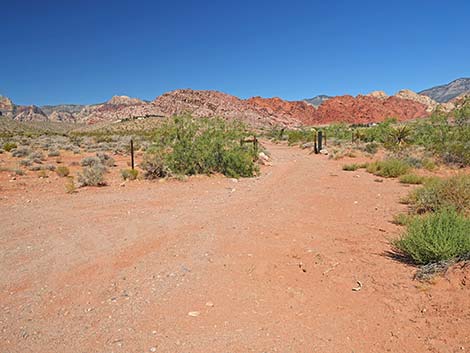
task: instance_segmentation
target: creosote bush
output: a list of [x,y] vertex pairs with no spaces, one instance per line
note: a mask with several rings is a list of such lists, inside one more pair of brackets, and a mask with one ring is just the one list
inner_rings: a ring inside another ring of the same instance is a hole
[[433,178],[427,179],[424,186],[413,191],[408,197],[408,202],[412,211],[415,213],[419,214],[427,212],[439,211],[441,209],[451,207],[460,212],[470,216],[470,175],[464,175],[460,175],[445,179]]
[[470,253],[470,220],[453,209],[448,209],[444,208],[436,212],[423,216],[412,218],[407,224],[406,232],[397,240],[393,243],[397,251],[410,258],[415,264],[422,265],[456,258]]
[[236,122],[227,122],[221,119],[207,118],[201,118],[195,119],[189,116],[179,116],[167,120],[160,128],[155,130],[154,141],[153,145],[147,148],[143,161],[140,166],[144,171],[145,177],[150,179],[170,176],[220,173],[232,177],[252,177],[259,171],[255,162],[257,158],[257,153],[252,144],[246,144],[240,145],[240,140],[248,135],[249,131],[242,125]]
[[6,150],[4,151],[9,152],[16,148],[17,148],[17,144],[13,142],[7,142],[3,144],[3,150]]
[[410,174],[412,173],[408,174],[405,174],[400,176],[399,179],[400,183],[407,184],[421,184],[424,182],[426,178],[422,176],[419,176],[415,174]]
[[407,173],[408,173],[411,168],[409,164],[402,160],[398,159],[387,159],[382,161],[377,161],[367,164],[366,170],[370,173],[379,176],[383,177],[392,178],[398,177]]

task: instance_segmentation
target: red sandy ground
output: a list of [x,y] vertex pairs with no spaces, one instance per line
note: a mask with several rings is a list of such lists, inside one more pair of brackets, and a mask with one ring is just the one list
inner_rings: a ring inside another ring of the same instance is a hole
[[[196,177],[188,181],[130,182],[121,188],[118,172],[126,163],[122,160],[109,177],[110,185],[102,188],[83,188],[75,195],[65,194],[65,180],[56,178],[38,179],[33,172],[10,182],[8,173],[0,172],[0,352],[310,352],[328,353],[375,352],[460,352],[470,350],[470,276],[468,271],[456,268],[430,285],[412,280],[415,269],[384,255],[390,248],[388,240],[399,235],[401,229],[390,222],[394,214],[406,210],[397,201],[410,190],[393,180],[374,182],[375,177],[362,171],[341,172],[342,161],[332,161],[295,148],[268,144],[274,166],[263,168],[261,177],[236,181],[220,177]],[[361,291],[352,291],[358,280],[364,285]],[[188,316],[193,310],[199,312],[198,316]]]

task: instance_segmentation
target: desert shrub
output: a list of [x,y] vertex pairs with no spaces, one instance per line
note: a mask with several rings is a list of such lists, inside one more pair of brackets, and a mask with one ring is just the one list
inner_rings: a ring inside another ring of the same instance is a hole
[[401,213],[394,215],[392,223],[396,224],[397,225],[402,225],[402,226],[406,225],[412,220],[414,216],[410,215],[406,213]]
[[337,124],[332,124],[325,128],[325,132],[328,139],[345,140],[351,141],[352,135],[352,130],[347,124],[343,123],[335,123]]
[[27,147],[21,146],[11,150],[12,156],[15,157],[25,157],[31,154],[31,149]]
[[70,171],[68,167],[64,166],[60,166],[56,168],[56,173],[61,177],[67,177],[70,173]]
[[4,151],[1,147],[0,150],[0,154],[2,154],[6,151],[5,150]]
[[39,169],[38,176],[40,178],[48,178],[48,174],[47,174],[46,170],[42,169],[40,171]]
[[415,144],[423,146],[428,150],[439,156],[445,164],[455,164],[465,166],[470,165],[470,125],[467,120],[463,118],[453,124],[448,121],[447,115],[438,110],[432,114],[430,119],[417,122],[413,125],[413,134],[412,138]]
[[275,126],[266,133],[266,136],[270,139],[276,141],[280,141],[284,140],[289,137],[288,136],[285,128],[280,128],[276,126]]
[[25,171],[21,169],[18,168],[13,170],[16,175],[21,176],[25,175]]
[[379,145],[375,142],[369,142],[371,143],[367,143],[364,148],[365,152],[366,152],[373,155],[377,153]]
[[387,159],[382,161],[376,161],[368,164],[366,168],[368,172],[378,176],[385,177],[397,177],[408,173],[411,168],[409,164],[402,160],[398,159]]
[[417,174],[413,174],[409,173],[411,174],[405,174],[400,176],[399,179],[400,183],[407,184],[421,184],[424,182],[425,178],[426,177],[415,175]]
[[7,152],[13,151],[12,150],[17,148],[17,144],[13,142],[7,142],[3,144],[3,150],[5,150]]
[[422,213],[432,211],[439,211],[440,209],[452,207],[457,211],[470,215],[470,175],[460,175],[445,179],[441,179],[435,178],[427,180],[424,186],[415,190],[407,197],[412,211],[415,213]]
[[411,219],[407,225],[406,232],[397,240],[393,244],[398,251],[412,259],[413,262],[420,265],[447,260],[470,253],[470,220],[452,209],[441,209],[440,211],[423,216]]
[[221,119],[210,119],[204,118],[194,119],[189,116],[179,116],[168,120],[158,129],[154,133],[154,144],[147,149],[141,166],[145,173],[146,178],[152,178],[173,175],[186,175],[220,173],[230,176],[253,176],[258,171],[255,162],[257,156],[257,150],[250,144],[240,145],[240,140],[248,135],[246,128],[238,122],[227,122]]
[[83,168],[81,172],[79,172],[77,177],[80,187],[87,186],[102,186],[106,185],[104,178],[104,170],[101,165],[90,165]]
[[45,165],[43,169],[45,170],[54,171],[56,170],[56,166],[51,164],[46,164],[48,165]]
[[76,192],[76,188],[75,183],[73,179],[73,177],[67,177],[67,181],[65,185],[65,189],[68,194],[72,194]]
[[353,163],[354,164],[346,164],[342,166],[342,170],[347,171],[355,171],[359,169],[361,167],[357,164]]
[[136,180],[138,176],[138,170],[134,169],[123,169],[125,170],[121,170],[121,175],[124,180]]
[[286,132],[287,136],[288,136],[287,140],[289,145],[294,145],[300,143],[311,142],[315,140],[315,131],[313,130],[306,130],[303,129],[299,130],[290,130]]
[[22,166],[30,166],[34,163],[29,159],[22,159],[24,160],[20,160],[19,164]]
[[48,152],[48,157],[56,157],[60,156],[60,151],[56,150],[52,150]]
[[250,177],[254,175],[258,172],[258,167],[253,161],[253,156],[245,151],[242,147],[236,147],[223,153],[222,161],[222,165],[215,167],[223,174],[229,177],[237,178],[242,177]]
[[43,166],[39,165],[33,165],[29,167],[28,170],[33,171],[39,171],[43,169]]
[[83,167],[87,167],[99,165],[102,165],[101,159],[95,156],[89,156],[91,157],[86,157],[81,160],[80,165]]
[[115,161],[114,158],[113,158],[106,153],[102,152],[98,152],[96,155],[99,159],[101,162],[101,164],[107,167],[112,167],[115,165]]
[[169,176],[170,172],[168,168],[165,164],[163,156],[157,152],[150,153],[145,153],[143,161],[140,166],[144,171],[144,177],[151,180],[154,179],[161,178]]
[[390,139],[390,135],[393,128],[393,124],[394,124],[398,121],[393,118],[387,118],[383,121],[373,126],[360,128],[354,130],[353,136],[355,139],[369,143],[384,143]]
[[430,171],[432,171],[436,169],[436,164],[433,160],[425,158],[422,162],[422,167],[427,170]]

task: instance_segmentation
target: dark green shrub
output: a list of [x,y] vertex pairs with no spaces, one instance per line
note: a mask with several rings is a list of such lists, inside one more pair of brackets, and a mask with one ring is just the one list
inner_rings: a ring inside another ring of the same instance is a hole
[[3,144],[3,150],[6,150],[4,151],[9,152],[16,148],[17,148],[17,144],[13,142],[7,142]]
[[222,166],[216,166],[216,169],[220,168],[220,172],[225,175],[229,177],[237,178],[242,177],[250,177],[258,173],[258,168],[253,161],[253,156],[245,151],[242,147],[236,147],[232,149],[225,151],[222,156]]
[[155,131],[154,144],[147,149],[141,167],[145,170],[145,178],[163,177],[169,175],[186,175],[220,173],[230,176],[253,176],[258,171],[255,162],[258,153],[251,143],[241,145],[240,140],[249,134],[244,126],[236,122],[227,122],[221,119],[210,119],[204,118],[194,119],[189,116],[179,116],[168,120],[160,128]]
[[411,258],[414,263],[421,265],[455,258],[470,253],[470,219],[466,218],[452,209],[443,209],[438,212],[419,217],[414,217],[407,225],[406,231],[400,239],[394,241],[394,245],[399,252]]

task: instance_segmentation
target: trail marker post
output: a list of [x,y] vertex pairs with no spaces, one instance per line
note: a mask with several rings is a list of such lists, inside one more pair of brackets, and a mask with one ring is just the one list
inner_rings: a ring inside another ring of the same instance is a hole
[[132,138],[130,141],[131,158],[131,167],[133,171],[134,169],[134,146]]
[[318,136],[318,151],[320,152],[323,148],[323,133],[322,131],[318,131],[317,138]]

